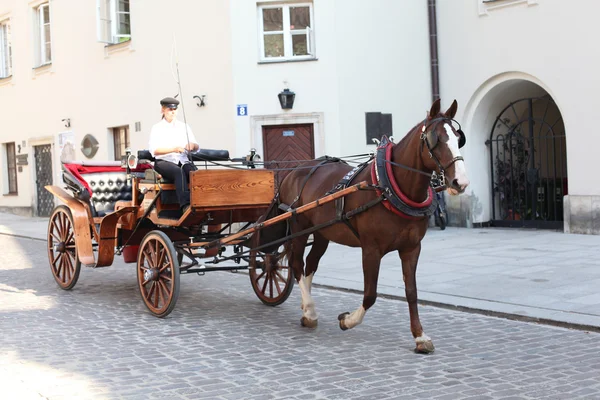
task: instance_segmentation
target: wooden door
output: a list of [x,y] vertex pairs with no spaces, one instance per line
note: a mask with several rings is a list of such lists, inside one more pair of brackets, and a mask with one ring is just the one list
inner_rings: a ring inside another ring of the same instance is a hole
[[[314,159],[314,137],[313,124],[296,124],[289,125],[263,126],[263,145],[266,167],[272,169],[286,169],[295,168],[303,162]],[[276,172],[275,176],[277,185],[282,182],[284,178],[291,170],[282,170]]]

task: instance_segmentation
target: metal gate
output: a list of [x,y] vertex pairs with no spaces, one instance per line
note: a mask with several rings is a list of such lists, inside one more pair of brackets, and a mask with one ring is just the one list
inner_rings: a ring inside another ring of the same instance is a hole
[[54,196],[44,188],[47,185],[52,185],[52,159],[51,152],[52,148],[50,144],[46,145],[34,146],[34,151],[36,175],[37,203],[37,216],[50,216],[51,213],[54,207]]
[[566,140],[563,120],[555,103],[549,96],[538,98],[526,98],[511,103],[497,116],[488,141],[485,143],[490,146],[490,158],[492,183],[492,226],[563,229],[563,196],[568,193],[568,184],[566,168]]

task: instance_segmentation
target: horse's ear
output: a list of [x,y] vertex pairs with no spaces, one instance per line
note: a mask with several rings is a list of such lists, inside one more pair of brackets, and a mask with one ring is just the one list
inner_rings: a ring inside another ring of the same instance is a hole
[[429,113],[429,117],[432,118],[436,116],[440,111],[440,99],[437,99],[432,105],[430,110]]
[[445,116],[450,119],[453,119],[456,114],[458,105],[456,100],[455,99],[449,109],[445,112]]

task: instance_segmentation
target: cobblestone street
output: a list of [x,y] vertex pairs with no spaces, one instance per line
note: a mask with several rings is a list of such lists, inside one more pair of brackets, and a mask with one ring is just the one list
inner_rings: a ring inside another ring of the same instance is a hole
[[143,305],[137,287],[134,264],[123,264],[119,256],[112,267],[95,270],[83,268],[78,283],[71,292],[60,290],[51,275],[44,242],[0,235],[0,384],[3,398],[94,399],[130,398],[239,399],[543,399],[600,398],[600,334],[591,333],[421,306],[421,322],[436,346],[435,354],[426,356],[413,353],[414,341],[410,333],[407,304],[402,301],[379,299],[358,328],[343,332],[338,327],[337,314],[358,308],[363,298],[357,294],[314,287],[313,291],[320,323],[315,331],[300,327],[300,292],[297,285],[286,303],[273,308],[263,305],[254,294],[246,274],[215,272],[202,277],[182,275],[180,296],[174,312],[164,320],[153,317]]

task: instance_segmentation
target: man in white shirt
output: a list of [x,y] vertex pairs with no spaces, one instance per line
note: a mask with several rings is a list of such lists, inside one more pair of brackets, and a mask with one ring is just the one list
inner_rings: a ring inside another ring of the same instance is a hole
[[149,150],[155,158],[155,170],[164,177],[175,182],[176,191],[182,212],[186,211],[190,204],[189,179],[190,171],[195,170],[195,167],[188,157],[188,151],[197,151],[199,146],[190,126],[177,120],[176,117],[179,100],[170,97],[160,100],[162,117],[161,121],[153,126],[150,133]]

